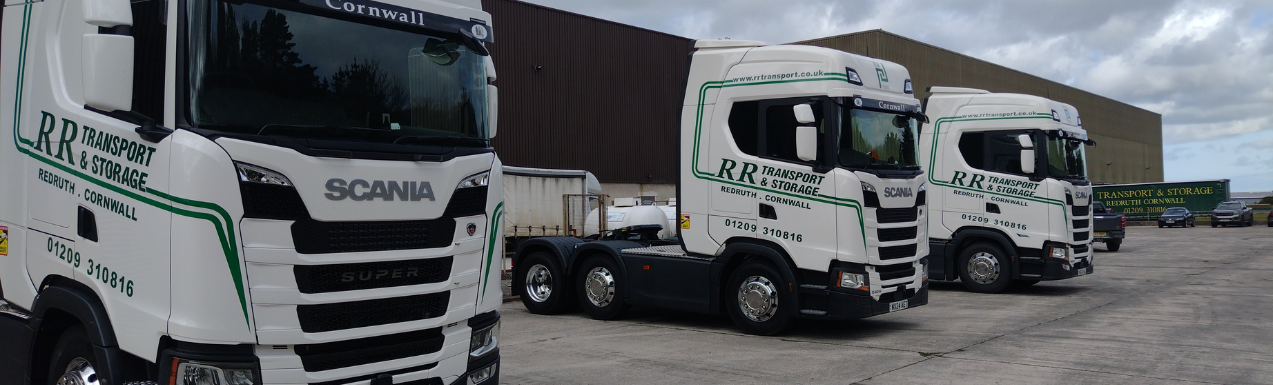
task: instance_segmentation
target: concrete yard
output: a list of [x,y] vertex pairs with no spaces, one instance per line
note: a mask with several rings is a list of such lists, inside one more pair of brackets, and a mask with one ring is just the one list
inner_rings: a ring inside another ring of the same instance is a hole
[[957,283],[933,282],[928,305],[882,316],[847,322],[800,322],[779,337],[759,337],[739,333],[726,316],[714,317],[645,308],[632,309],[622,321],[593,321],[580,311],[556,316],[532,315],[517,301],[503,306],[501,383],[512,384],[862,383],[867,384],[1273,384],[1273,228],[1261,226],[1242,228],[1180,228],[1132,227],[1120,252],[1108,252],[1098,243],[1095,274],[992,295],[970,293]]

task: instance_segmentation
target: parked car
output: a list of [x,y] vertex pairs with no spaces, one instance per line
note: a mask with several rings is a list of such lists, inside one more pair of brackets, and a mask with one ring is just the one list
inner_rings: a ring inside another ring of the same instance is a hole
[[1212,211],[1211,227],[1235,225],[1240,226],[1250,226],[1254,224],[1254,215],[1253,210],[1241,201],[1226,201],[1221,203]]
[[1122,214],[1115,213],[1113,210],[1106,208],[1102,201],[1094,201],[1092,205],[1093,225],[1093,242],[1103,242],[1109,251],[1118,251],[1125,236],[1126,222],[1126,217]]
[[1158,227],[1161,228],[1165,226],[1170,227],[1178,226],[1183,227],[1195,227],[1195,221],[1194,214],[1186,208],[1180,207],[1173,207],[1165,210],[1158,219]]

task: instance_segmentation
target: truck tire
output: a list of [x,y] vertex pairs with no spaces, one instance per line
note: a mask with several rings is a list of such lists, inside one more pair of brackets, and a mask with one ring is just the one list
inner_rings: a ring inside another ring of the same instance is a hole
[[1211,223],[1211,227],[1214,228],[1218,227],[1217,226],[1217,222],[1213,219]]
[[1111,239],[1106,242],[1107,249],[1112,252],[1116,252],[1120,249],[1122,240],[1120,239]]
[[532,253],[518,264],[520,281],[513,284],[526,308],[533,314],[557,314],[567,310],[573,306],[575,298],[569,291],[569,280],[554,256],[547,252],[541,251]]
[[83,326],[77,325],[65,330],[56,344],[49,361],[51,364],[47,378],[49,385],[66,384],[77,384],[96,385],[100,383],[95,367],[98,361],[93,352],[86,332]]
[[578,270],[576,292],[578,296],[578,301],[591,318],[601,320],[614,320],[622,316],[628,308],[628,304],[624,301],[625,293],[619,281],[623,278],[617,265],[613,259],[599,256],[587,259]]
[[957,267],[961,283],[971,291],[983,293],[997,293],[1002,291],[1011,283],[1011,264],[1005,252],[999,247],[990,243],[980,242],[967,247],[961,254]]
[[787,290],[788,286],[776,268],[766,263],[749,263],[736,270],[730,279],[725,292],[726,304],[731,319],[745,333],[759,335],[774,335],[783,331],[790,322],[790,311],[784,306],[796,306],[793,295]]

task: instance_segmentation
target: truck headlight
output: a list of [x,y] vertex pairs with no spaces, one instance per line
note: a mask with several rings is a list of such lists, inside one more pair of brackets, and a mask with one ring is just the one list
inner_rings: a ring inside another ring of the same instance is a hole
[[194,361],[174,360],[179,362],[173,372],[171,381],[173,385],[255,385],[260,383],[256,377],[254,365],[241,363],[209,363]]
[[1050,257],[1069,261],[1070,255],[1068,247],[1062,246],[1051,246],[1049,255]]
[[922,273],[922,282],[927,282],[929,279],[928,265],[929,261],[925,258],[920,260],[919,268],[921,269]]
[[475,385],[483,383],[492,378],[498,372],[498,362],[473,372],[468,375],[467,384],[471,385]]
[[488,186],[490,171],[486,171],[481,173],[475,174],[465,178],[457,185],[456,189],[479,187]]
[[492,351],[499,346],[497,340],[499,332],[500,321],[496,321],[494,324],[473,331],[470,346],[470,359],[481,357]]
[[839,286],[843,288],[869,291],[869,287],[866,276],[865,274],[857,273],[853,273],[841,271],[840,273]]

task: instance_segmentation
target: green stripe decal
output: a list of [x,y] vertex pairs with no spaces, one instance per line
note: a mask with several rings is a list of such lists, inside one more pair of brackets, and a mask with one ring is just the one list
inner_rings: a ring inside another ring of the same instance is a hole
[[[938,119],[934,124],[932,149],[930,151],[930,169],[935,163],[940,131],[943,124],[949,125],[955,122],[976,121],[1005,120],[1032,119],[1044,119],[1051,120],[1053,115],[1042,113],[1035,113],[1035,115],[1029,116],[1004,117],[986,118],[970,118],[946,117]],[[928,181],[932,184],[956,189],[1001,196],[1016,199],[1028,200],[1048,204],[1061,206],[1065,220],[1068,221],[1068,217],[1069,213],[1065,209],[1065,205],[1063,201],[1048,198],[1026,197],[1005,194],[959,186],[952,183],[935,179],[934,173],[928,172]]]
[[[487,234],[488,239],[487,252],[487,259],[485,262],[485,268],[484,275],[479,279],[484,280],[489,279],[489,273],[493,264],[493,254],[495,250],[496,243],[496,239],[495,235],[499,228],[499,224],[502,219],[504,202],[500,202],[495,208],[493,212]],[[485,291],[490,282],[482,281],[482,290],[479,299],[479,304],[485,297]]]
[[718,177],[707,171],[703,171],[699,169],[700,140],[704,117],[705,100],[707,91],[712,89],[789,83],[830,81],[841,82],[847,82],[847,75],[840,73],[828,73],[824,76],[801,79],[752,82],[748,83],[729,81],[712,81],[706,82],[700,87],[696,112],[695,132],[694,143],[692,149],[692,173],[695,178],[763,191],[769,193],[810,200],[817,202],[852,208],[856,210],[861,234],[863,240],[864,252],[866,252],[865,241],[866,237],[862,205],[856,200],[830,196],[820,194],[816,197],[763,188],[753,185],[745,184]]
[[[250,328],[251,323],[247,307],[245,291],[233,220],[227,211],[216,204],[177,197],[149,188],[145,191],[159,200],[138,194],[105,181],[94,178],[62,163],[45,157],[24,147],[32,145],[32,141],[21,137],[19,128],[21,120],[23,92],[32,7],[29,2],[24,7],[22,32],[19,53],[13,124],[14,144],[18,151],[47,165],[85,180],[96,185],[148,205],[182,216],[209,221],[214,227],[235,286],[246,325]],[[178,207],[163,201],[170,201],[181,205],[215,212],[216,215],[184,207]]]

